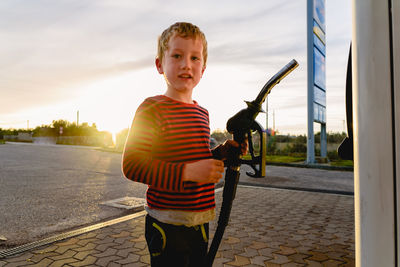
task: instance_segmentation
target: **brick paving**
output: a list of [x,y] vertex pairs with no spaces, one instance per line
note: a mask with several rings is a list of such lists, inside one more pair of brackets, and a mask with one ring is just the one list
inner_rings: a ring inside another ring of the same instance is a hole
[[[213,266],[266,266],[270,267],[281,266],[289,267],[296,266],[355,266],[354,223],[354,198],[349,196],[310,192],[239,186],[233,208],[229,225],[226,229],[224,237],[218,252]],[[25,253],[0,260],[0,266],[110,266],[149,266],[149,256],[144,236],[144,216],[116,224],[48,245]],[[216,225],[215,221],[210,224],[210,236],[215,231]],[[221,202],[222,192],[217,192],[217,203]]]

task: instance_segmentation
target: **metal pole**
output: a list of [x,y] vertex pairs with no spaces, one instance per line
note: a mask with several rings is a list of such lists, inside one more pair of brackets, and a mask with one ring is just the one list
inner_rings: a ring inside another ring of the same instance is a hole
[[313,4],[314,0],[308,0],[307,3],[307,70],[308,74],[307,83],[307,87],[308,91],[307,96],[307,107],[308,113],[307,111],[308,116],[307,123],[308,127],[307,138],[307,158],[306,163],[311,164],[315,163],[315,154],[314,131],[313,127],[314,119],[314,98],[313,91],[314,93],[314,88],[313,71],[314,73],[313,64]]
[[[263,152],[261,156],[261,167],[260,165],[261,175],[263,177],[265,177],[265,166],[267,162],[267,158],[268,140],[268,96],[265,102],[266,104],[266,106],[265,111],[267,115],[266,118],[266,123],[265,132],[262,133],[263,137],[263,143],[259,145],[261,145],[264,148],[262,152]],[[272,135],[272,130],[270,133],[271,137]]]
[[322,123],[321,124],[321,134],[320,139],[321,137],[320,144],[320,151],[321,157],[322,159],[327,157],[327,139],[326,128],[326,124]]
[[266,100],[266,129],[268,133],[268,97]]
[[275,133],[275,110],[273,110],[273,129]]

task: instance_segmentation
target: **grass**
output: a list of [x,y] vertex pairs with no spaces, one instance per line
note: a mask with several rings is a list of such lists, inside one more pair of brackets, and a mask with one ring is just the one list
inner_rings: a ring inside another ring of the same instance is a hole
[[[280,155],[267,155],[266,159],[267,163],[288,163],[303,162],[305,161],[305,157],[299,157]],[[249,160],[252,158],[248,154],[243,156],[243,159]]]
[[331,161],[330,164],[330,165],[334,166],[347,167],[352,167],[354,166],[353,161],[349,160],[339,160],[335,161]]
[[307,159],[305,157],[283,156],[285,155],[283,155],[267,155],[266,159],[267,163],[296,163],[303,162]]
[[[266,159],[267,163],[302,163],[306,161],[306,157],[304,156],[296,156],[276,155],[267,155]],[[334,160],[330,161],[330,166],[347,167],[353,167],[353,161],[347,160]],[[244,159],[251,160],[250,155],[246,155],[242,158]]]
[[2,139],[0,139],[0,144],[5,144],[5,141]]

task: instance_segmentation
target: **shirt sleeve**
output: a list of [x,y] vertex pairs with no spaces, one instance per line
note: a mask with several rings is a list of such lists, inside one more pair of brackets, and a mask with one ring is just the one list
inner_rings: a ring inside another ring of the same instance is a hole
[[155,142],[160,131],[160,116],[154,104],[149,103],[145,101],[137,110],[125,145],[122,163],[122,170],[125,177],[131,180],[149,185],[156,188],[167,191],[182,191],[184,187],[182,177],[184,163],[169,162],[157,159],[152,155],[152,149]]

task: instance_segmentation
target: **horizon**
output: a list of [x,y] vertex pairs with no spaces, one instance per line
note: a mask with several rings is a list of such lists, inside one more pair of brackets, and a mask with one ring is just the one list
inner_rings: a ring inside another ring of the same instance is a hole
[[[0,127],[0,131],[28,131],[33,132],[36,128],[47,127],[51,127],[53,123],[49,123],[51,124],[42,124],[34,127],[24,128],[4,128]],[[81,126],[86,123],[89,127],[93,127],[94,124],[99,132],[106,132],[112,134],[114,139],[114,134],[119,134],[124,131],[128,130],[129,132],[130,127],[124,128],[122,129],[118,132],[114,133],[110,131],[104,130],[100,130],[97,128],[97,124],[93,122],[81,122],[77,127]],[[279,130],[275,130],[270,127],[268,130],[273,130],[275,133],[275,135],[294,136],[307,136],[307,133],[293,134],[290,133],[280,134]],[[212,134],[216,132],[220,132],[227,133],[227,129],[217,129],[211,130],[210,128],[210,134]],[[347,136],[347,131],[331,131],[326,133],[329,135],[330,134],[346,134]],[[74,122],[66,121],[72,125],[78,125],[76,124],[78,123]],[[315,130],[314,135],[318,135],[321,131],[316,131]],[[56,119],[58,120],[53,120],[55,121],[59,121],[64,119]],[[268,129],[263,129],[266,130]]]

